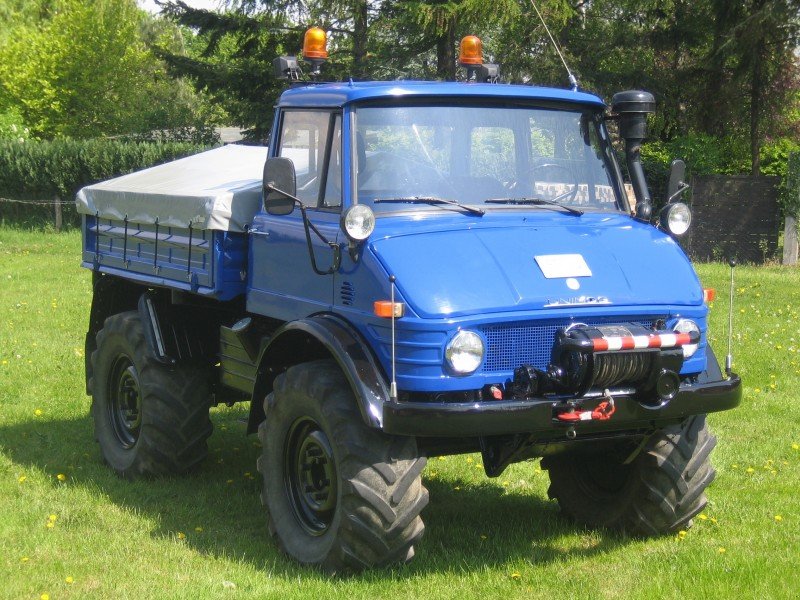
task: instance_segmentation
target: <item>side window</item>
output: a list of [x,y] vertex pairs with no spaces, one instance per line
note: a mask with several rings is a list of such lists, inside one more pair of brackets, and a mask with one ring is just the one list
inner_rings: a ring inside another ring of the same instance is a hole
[[317,206],[324,172],[325,156],[332,113],[309,111],[287,111],[283,115],[280,138],[279,156],[289,158],[294,162],[297,179],[297,197],[309,206]]

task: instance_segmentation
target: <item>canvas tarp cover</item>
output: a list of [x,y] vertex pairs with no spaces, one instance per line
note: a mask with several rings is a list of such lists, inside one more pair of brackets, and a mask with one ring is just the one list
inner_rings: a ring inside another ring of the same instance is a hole
[[195,228],[242,232],[261,207],[263,169],[269,148],[263,147],[228,145],[82,188],[76,198],[78,212],[121,221],[127,218],[132,223],[153,224],[158,220],[159,225],[186,228],[191,224]]

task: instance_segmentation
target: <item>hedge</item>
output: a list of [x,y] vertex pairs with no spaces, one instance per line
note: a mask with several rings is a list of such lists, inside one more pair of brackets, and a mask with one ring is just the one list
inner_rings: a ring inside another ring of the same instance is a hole
[[[26,224],[39,224],[52,220],[53,207],[8,202],[8,199],[51,202],[57,199],[71,202],[79,189],[83,186],[206,150],[209,146],[183,142],[137,142],[110,140],[58,140],[54,141],[0,141],[0,199],[0,220]],[[78,225],[79,219],[73,205],[67,203],[64,207],[64,224]]]

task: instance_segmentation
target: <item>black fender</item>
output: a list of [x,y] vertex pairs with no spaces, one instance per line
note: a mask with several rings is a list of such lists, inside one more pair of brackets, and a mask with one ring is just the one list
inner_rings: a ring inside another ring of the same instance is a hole
[[265,417],[262,401],[272,390],[275,377],[293,365],[318,359],[331,357],[335,359],[348,381],[357,400],[362,417],[367,425],[376,428],[383,428],[383,405],[390,398],[386,378],[371,350],[360,334],[347,322],[333,315],[322,314],[303,319],[289,322],[276,331],[262,348],[258,363],[258,368],[249,415],[247,433],[254,433]]

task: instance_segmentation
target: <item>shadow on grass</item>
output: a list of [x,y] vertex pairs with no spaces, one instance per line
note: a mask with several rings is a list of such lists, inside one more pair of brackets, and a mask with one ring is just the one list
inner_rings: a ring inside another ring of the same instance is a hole
[[[214,416],[215,431],[209,441],[209,458],[193,473],[184,477],[131,482],[118,479],[101,461],[99,449],[94,440],[90,418],[28,422],[0,429],[0,445],[19,466],[39,469],[55,477],[57,473],[68,473],[68,485],[80,485],[100,492],[119,506],[144,515],[156,522],[152,536],[176,539],[180,531],[186,536],[185,542],[199,552],[250,562],[254,567],[291,578],[310,573],[284,556],[269,538],[259,497],[260,480],[254,464],[260,451],[256,436],[245,437],[240,414]],[[432,499],[423,513],[427,531],[412,564],[390,571],[376,571],[359,575],[354,579],[377,580],[387,576],[404,578],[430,572],[467,571],[524,560],[539,564],[603,554],[627,543],[628,539],[612,533],[590,534],[576,542],[574,536],[582,531],[560,517],[555,503],[529,493],[508,492],[497,480],[473,481],[431,478],[424,480]]]

